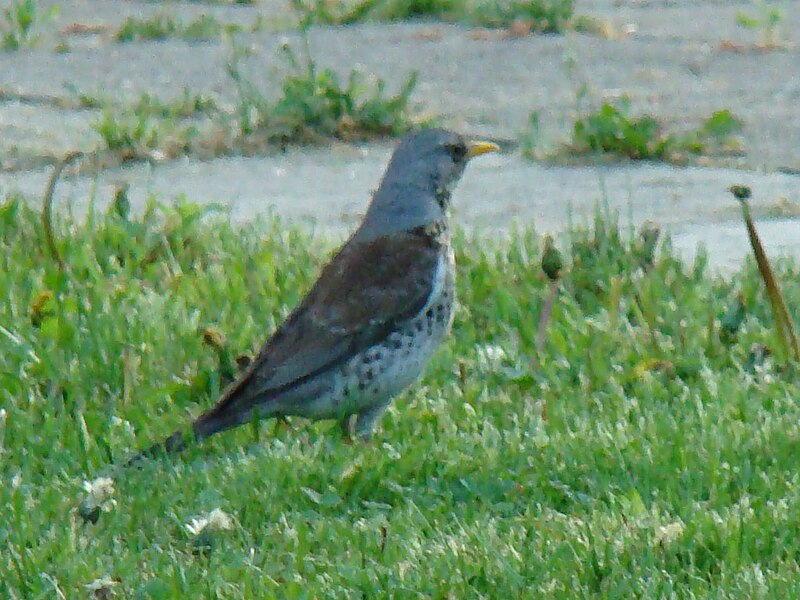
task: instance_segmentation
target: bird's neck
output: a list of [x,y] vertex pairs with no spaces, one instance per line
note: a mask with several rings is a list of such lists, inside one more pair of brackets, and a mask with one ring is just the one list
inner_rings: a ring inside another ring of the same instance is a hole
[[441,208],[443,212],[447,213],[448,209],[449,209],[452,191],[449,187],[441,186],[436,188],[435,194],[435,198],[437,203]]
[[[384,182],[374,195],[363,222],[354,236],[361,242],[395,232],[405,232],[427,227],[435,223],[448,223],[447,204],[440,203],[438,190],[425,189],[415,186],[393,184]],[[443,190],[441,194],[444,203],[444,194],[449,195],[449,191]]]

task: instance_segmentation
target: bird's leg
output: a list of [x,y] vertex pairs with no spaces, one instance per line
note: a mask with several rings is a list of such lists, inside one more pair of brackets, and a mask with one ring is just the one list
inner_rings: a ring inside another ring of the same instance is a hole
[[364,442],[369,442],[374,434],[375,427],[377,422],[384,413],[388,406],[388,403],[383,403],[369,408],[357,414],[355,425],[355,432],[359,439]]
[[343,436],[345,444],[351,445],[353,442],[353,431],[354,431],[352,415],[347,415],[340,420],[339,423]]
[[273,432],[273,436],[277,437],[281,429],[285,429],[291,433],[295,431],[294,430],[289,421],[288,418],[282,415],[275,415],[275,424]]

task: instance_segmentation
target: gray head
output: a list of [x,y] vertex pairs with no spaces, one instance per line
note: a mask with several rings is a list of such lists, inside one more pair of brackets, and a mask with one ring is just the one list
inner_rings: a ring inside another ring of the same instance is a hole
[[451,194],[460,178],[469,159],[480,154],[499,150],[498,146],[490,142],[468,140],[456,133],[441,129],[429,129],[407,135],[399,144],[392,157],[379,187],[375,193],[363,222],[356,235],[360,240],[369,239],[397,231],[403,231],[446,219]]

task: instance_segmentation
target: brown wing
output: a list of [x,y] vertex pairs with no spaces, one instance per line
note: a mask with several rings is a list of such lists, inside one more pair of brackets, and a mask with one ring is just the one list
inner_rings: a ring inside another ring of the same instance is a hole
[[441,253],[438,241],[422,232],[415,231],[360,243],[349,241],[323,270],[318,280],[301,303],[271,337],[243,376],[229,388],[218,404],[197,421],[218,421],[214,426],[195,428],[196,434],[204,436],[234,425],[237,414],[249,411],[255,403],[262,403],[336,365],[388,335],[399,323],[417,314],[426,303],[432,291],[434,272],[438,266]]

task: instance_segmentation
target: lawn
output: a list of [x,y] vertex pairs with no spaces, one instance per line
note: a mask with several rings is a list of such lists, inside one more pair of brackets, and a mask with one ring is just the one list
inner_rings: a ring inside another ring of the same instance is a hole
[[[54,240],[64,267],[52,259],[38,213],[11,197],[0,204],[0,450],[0,596],[7,598],[278,598],[800,598],[800,394],[796,369],[786,368],[763,286],[753,263],[732,277],[714,276],[700,257],[692,264],[680,261],[664,239],[652,262],[636,236],[605,213],[558,241],[570,270],[562,278],[542,352],[535,351],[537,324],[549,287],[540,269],[540,240],[533,230],[515,230],[503,241],[458,235],[459,305],[452,335],[435,357],[422,382],[397,399],[371,445],[346,445],[336,425],[293,420],[289,428],[268,422],[223,434],[176,456],[145,461],[140,468],[114,473],[113,489],[95,490],[95,506],[83,485],[111,472],[109,465],[164,436],[211,403],[242,353],[253,352],[306,291],[334,245],[272,219],[242,226],[185,202],[169,209],[152,204],[144,215],[128,216],[123,202],[84,221],[58,214]],[[796,319],[800,302],[800,266],[787,262],[776,269]],[[729,324],[740,293],[746,307],[739,327]]]

